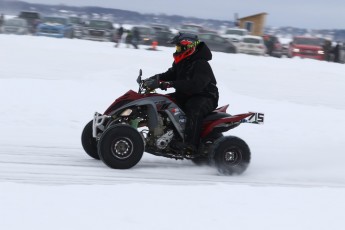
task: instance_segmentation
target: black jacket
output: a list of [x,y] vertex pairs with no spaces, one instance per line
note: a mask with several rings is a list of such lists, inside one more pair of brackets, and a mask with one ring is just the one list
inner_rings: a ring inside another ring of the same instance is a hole
[[201,42],[197,47],[195,53],[188,57],[177,63],[173,63],[172,67],[168,69],[165,73],[160,74],[160,80],[165,81],[173,81],[173,86],[176,90],[175,95],[180,98],[188,99],[195,96],[204,96],[214,98],[217,103],[219,97],[216,79],[210,66],[208,61],[212,59],[212,54],[210,50],[204,42]]

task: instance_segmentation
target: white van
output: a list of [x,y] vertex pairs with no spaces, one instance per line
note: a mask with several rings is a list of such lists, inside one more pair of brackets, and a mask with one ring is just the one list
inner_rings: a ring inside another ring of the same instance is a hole
[[229,29],[225,29],[221,34],[221,36],[229,40],[235,44],[236,44],[241,41],[244,36],[248,35],[248,31],[246,29],[238,28],[227,28]]
[[262,55],[262,56],[266,54],[266,46],[265,46],[263,38],[260,36],[255,36],[247,35],[243,37],[243,39],[239,43],[238,49],[239,53],[251,54],[256,55]]

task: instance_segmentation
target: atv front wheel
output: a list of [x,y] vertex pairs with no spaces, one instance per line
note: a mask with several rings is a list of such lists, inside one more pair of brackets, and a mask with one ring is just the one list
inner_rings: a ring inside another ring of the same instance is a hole
[[132,127],[128,125],[122,124],[118,124],[109,127],[104,131],[98,143],[98,151],[100,158],[105,164],[111,168],[118,169],[128,169],[134,166],[139,162],[143,155],[145,149],[144,142],[141,136],[137,130]]
[[82,144],[82,145],[86,153],[91,157],[95,159],[99,160],[100,158],[97,151],[97,143],[96,139],[92,136],[92,130],[93,120],[92,120],[84,127],[81,138]]
[[233,136],[226,136],[228,137],[223,137],[217,140],[214,144],[214,148],[213,152],[214,156],[214,162],[219,172],[226,175],[239,174],[243,173],[247,168],[249,164],[251,155],[250,150],[247,144],[241,139],[237,137]]

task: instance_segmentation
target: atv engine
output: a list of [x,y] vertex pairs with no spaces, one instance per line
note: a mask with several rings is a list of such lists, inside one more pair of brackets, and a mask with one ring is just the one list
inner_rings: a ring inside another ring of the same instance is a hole
[[158,114],[158,123],[157,127],[152,131],[153,135],[150,136],[149,144],[154,145],[159,149],[165,149],[173,138],[174,136],[174,131],[170,128],[171,124],[168,117],[164,117],[160,114]]
[[168,130],[166,133],[159,138],[157,139],[156,144],[157,148],[161,149],[165,149],[168,145],[172,139],[174,135],[174,132],[172,130]]

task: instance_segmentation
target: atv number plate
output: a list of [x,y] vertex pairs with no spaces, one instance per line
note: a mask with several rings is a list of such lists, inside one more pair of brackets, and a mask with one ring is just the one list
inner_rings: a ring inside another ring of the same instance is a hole
[[245,119],[246,121],[244,122],[249,123],[260,124],[264,124],[264,113],[252,112],[253,114],[247,118]]

